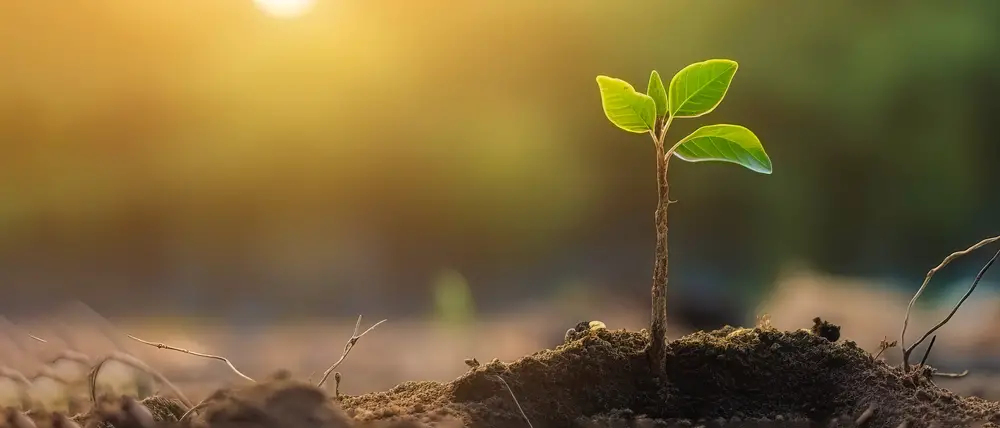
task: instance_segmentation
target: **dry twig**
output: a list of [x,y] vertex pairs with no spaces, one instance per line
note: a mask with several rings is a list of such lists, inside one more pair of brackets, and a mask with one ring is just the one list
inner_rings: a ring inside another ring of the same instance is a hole
[[501,376],[495,375],[497,379],[499,379],[503,384],[508,391],[513,400],[516,405],[522,416],[528,424],[529,428],[533,428],[532,424],[530,420],[519,403],[517,399],[509,385]]
[[321,379],[317,384],[317,387],[322,387],[326,382],[329,377],[334,371],[345,359],[358,340],[365,335],[381,324],[388,320],[384,319],[376,323],[363,332],[358,334],[362,317],[363,316],[359,315],[352,336],[345,345],[343,352],[339,359],[328,368],[324,373]]
[[212,398],[215,398],[211,395],[210,395],[197,404],[189,408],[178,420],[178,422],[183,422],[197,411],[207,406]]
[[173,384],[164,376],[137,358],[131,355],[119,352],[115,352],[99,361],[93,368],[89,374],[88,378],[90,397],[92,404],[97,404],[96,389],[96,381],[99,373],[104,364],[108,361],[117,361],[127,365],[145,373],[153,377],[173,393],[186,407],[190,408],[192,405],[191,401]]
[[882,353],[886,350],[893,347],[897,346],[897,341],[888,342],[887,337],[883,337],[885,338],[880,342],[879,349],[878,353],[875,354],[873,358],[877,360]]
[[963,370],[962,372],[958,373],[947,373],[937,372],[933,373],[933,376],[937,377],[954,378],[960,378],[965,376],[969,374],[969,370]]
[[905,314],[899,342],[902,349],[903,365],[904,371],[909,371],[909,357],[915,347],[951,319],[961,305],[969,296],[975,288],[984,273],[993,264],[1000,252],[992,258],[977,276],[971,287],[947,317],[930,330],[919,340],[908,347],[905,344],[905,336],[911,311],[916,301],[922,294],[928,285],[933,275],[943,268],[952,261],[973,251],[984,246],[1000,240],[1000,236],[985,239],[964,250],[952,253],[947,257],[937,266],[928,271],[923,282],[909,303]]
[[926,349],[924,354],[919,365],[923,367],[926,363],[928,357],[935,343],[937,335],[934,335],[931,339],[930,343]]
[[231,370],[239,376],[251,382],[257,383],[256,381],[238,370],[227,358],[220,356],[196,352],[160,343],[155,343],[143,340],[129,334],[128,337],[138,342],[161,349],[166,349],[175,351],[195,356],[218,360],[226,363]]

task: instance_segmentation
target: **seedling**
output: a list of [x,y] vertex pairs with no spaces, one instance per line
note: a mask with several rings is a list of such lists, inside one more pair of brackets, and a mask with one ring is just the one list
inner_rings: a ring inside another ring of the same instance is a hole
[[646,93],[637,92],[632,85],[623,80],[602,75],[597,76],[603,109],[607,117],[615,126],[632,133],[648,133],[654,141],[657,159],[658,204],[655,213],[656,241],[654,266],[651,291],[652,302],[650,362],[653,373],[660,375],[664,367],[666,316],[665,292],[668,279],[667,208],[670,203],[667,173],[670,158],[675,157],[688,162],[718,161],[738,164],[758,173],[768,174],[772,173],[772,165],[757,136],[747,128],[738,125],[722,124],[703,126],[667,148],[664,143],[666,134],[674,119],[699,117],[712,112],[722,101],[738,68],[737,62],[724,59],[713,59],[688,65],[674,75],[667,89],[655,70],[651,73]]

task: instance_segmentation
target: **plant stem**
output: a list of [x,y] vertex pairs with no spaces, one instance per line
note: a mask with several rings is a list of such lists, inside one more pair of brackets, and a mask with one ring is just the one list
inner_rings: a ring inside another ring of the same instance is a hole
[[669,158],[672,154],[673,148],[667,153],[664,149],[664,139],[673,117],[668,115],[658,135],[651,131],[656,147],[658,195],[658,202],[654,217],[656,232],[656,242],[654,258],[654,265],[651,290],[651,319],[650,328],[651,340],[649,354],[651,372],[657,377],[661,377],[665,368],[665,334],[667,325],[666,314],[666,288],[668,280],[668,226],[669,184],[667,178],[667,171]]

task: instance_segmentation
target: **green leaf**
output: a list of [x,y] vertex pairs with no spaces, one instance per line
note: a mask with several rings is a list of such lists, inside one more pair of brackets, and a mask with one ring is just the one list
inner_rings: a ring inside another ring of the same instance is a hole
[[673,154],[682,160],[690,162],[715,161],[729,162],[741,165],[758,173],[771,174],[772,170],[772,164],[761,143],[757,136],[747,128],[737,125],[720,124],[701,127],[677,143]]
[[596,78],[599,86],[603,109],[608,119],[616,126],[629,132],[638,133],[645,133],[653,129],[655,123],[656,107],[654,100],[650,96],[637,92],[632,85],[623,80],[601,75]]
[[656,108],[656,116],[659,117],[665,116],[668,112],[668,100],[666,90],[662,81],[657,71],[652,70],[647,88],[647,94],[654,100]]
[[679,71],[671,80],[669,90],[669,100],[670,114],[675,117],[687,118],[700,116],[709,113],[719,105],[727,92],[738,67],[737,61],[722,59],[713,59],[692,64]]

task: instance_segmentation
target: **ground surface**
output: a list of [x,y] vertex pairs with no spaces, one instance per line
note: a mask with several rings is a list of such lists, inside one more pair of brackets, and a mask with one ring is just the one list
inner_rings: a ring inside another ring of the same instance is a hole
[[853,420],[874,405],[874,411],[866,426],[896,426],[903,422],[957,424],[1000,419],[999,404],[975,398],[962,398],[934,385],[923,373],[906,374],[877,360],[851,342],[832,342],[807,331],[783,332],[773,329],[746,329],[726,328],[718,331],[694,333],[669,343],[666,382],[656,383],[647,368],[644,351],[649,339],[645,333],[598,330],[554,350],[540,352],[509,364],[495,362],[479,367],[449,383],[420,382],[403,384],[389,391],[343,398],[343,405],[362,420],[384,419],[407,414],[429,422],[445,417],[460,417],[474,426],[524,426],[524,420],[498,376],[507,382],[530,420],[537,426],[585,426],[587,421],[618,420],[639,416],[676,423],[677,419],[745,421],[802,420],[823,421],[840,416]]
[[[865,427],[896,427],[905,422],[908,427],[937,426],[988,426],[1000,421],[1000,403],[958,396],[935,385],[923,369],[905,373],[876,359],[850,341],[832,342],[805,329],[786,333],[772,328],[726,328],[711,332],[697,332],[669,343],[665,382],[656,381],[648,370],[645,352],[649,336],[644,332],[588,330],[555,349],[541,351],[508,364],[497,361],[472,366],[467,373],[450,382],[407,382],[383,392],[331,399],[324,390],[291,379],[287,372],[250,387],[219,391],[188,425],[200,427],[278,427],[416,426],[527,427],[526,417],[534,427],[691,426],[808,426],[810,422],[829,427],[833,417],[845,421],[861,420]],[[176,421],[184,411],[175,401],[153,398],[144,401],[158,420]],[[117,428],[131,427],[127,402],[123,406],[105,405],[104,409],[123,409],[125,416],[118,416]],[[42,427],[50,419],[49,415],[35,415]],[[88,417],[80,416],[78,421],[86,425]]]

